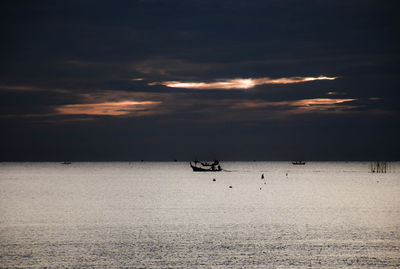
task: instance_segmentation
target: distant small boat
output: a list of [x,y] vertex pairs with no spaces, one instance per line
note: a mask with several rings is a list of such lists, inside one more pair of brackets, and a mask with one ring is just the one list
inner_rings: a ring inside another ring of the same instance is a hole
[[197,161],[190,162],[190,165],[194,172],[217,172],[222,171],[222,169],[220,165],[218,160],[215,160],[215,161],[211,163],[205,162],[200,162],[196,160]]
[[66,161],[62,162],[61,164],[67,165],[72,164],[72,162]]
[[295,165],[305,165],[305,161],[292,161],[292,164]]

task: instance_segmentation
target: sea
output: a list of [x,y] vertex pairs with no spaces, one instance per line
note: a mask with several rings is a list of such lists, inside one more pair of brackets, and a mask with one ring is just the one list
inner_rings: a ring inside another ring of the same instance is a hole
[[74,162],[69,165],[54,162],[38,163],[0,163],[0,268],[400,268],[400,162],[387,163],[386,173],[372,173],[370,162],[308,162],[304,165],[294,165],[290,162],[222,162],[223,172],[192,172],[188,162]]

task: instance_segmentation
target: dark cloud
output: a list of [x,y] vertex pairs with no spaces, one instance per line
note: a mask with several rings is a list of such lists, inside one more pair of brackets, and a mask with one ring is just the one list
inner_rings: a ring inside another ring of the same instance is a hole
[[[400,144],[396,138],[400,136],[399,115],[399,48],[400,24],[395,1],[354,0],[346,1],[322,0],[306,1],[260,1],[211,0],[165,1],[152,0],[132,1],[21,1],[0,2],[0,20],[2,32],[0,74],[0,122],[5,130],[1,135],[1,160],[60,160],[66,158],[80,160],[120,160],[143,159],[163,160],[201,158],[282,160],[295,158],[308,159],[399,159]],[[321,76],[339,77],[331,81],[314,81],[286,85],[260,84],[250,89],[225,91],[172,88],[161,85],[164,81],[198,82],[212,82],[240,78],[265,78],[316,77]],[[123,102],[158,102],[156,106],[138,108]],[[78,107],[82,111],[103,111],[96,114],[76,114]],[[59,108],[68,108],[69,113],[61,113]],[[351,100],[342,103],[328,100]]]

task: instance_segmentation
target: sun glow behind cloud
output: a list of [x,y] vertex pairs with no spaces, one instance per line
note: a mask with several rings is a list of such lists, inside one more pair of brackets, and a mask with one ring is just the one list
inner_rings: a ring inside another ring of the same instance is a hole
[[236,89],[249,89],[259,85],[270,84],[290,84],[306,82],[314,81],[319,80],[334,80],[338,77],[329,77],[325,76],[313,77],[298,77],[280,78],[276,79],[272,79],[268,77],[260,78],[245,78],[229,79],[221,80],[214,82],[190,82],[170,81],[166,81],[159,83],[149,83],[150,86],[159,84],[163,85],[167,87],[175,88],[196,89],[212,90],[217,89],[225,90]]
[[65,105],[57,108],[58,112],[63,115],[102,115],[117,116],[129,114],[136,111],[140,111],[142,112],[155,106],[162,102],[156,101],[121,101],[119,102],[108,102],[88,104],[75,104]]

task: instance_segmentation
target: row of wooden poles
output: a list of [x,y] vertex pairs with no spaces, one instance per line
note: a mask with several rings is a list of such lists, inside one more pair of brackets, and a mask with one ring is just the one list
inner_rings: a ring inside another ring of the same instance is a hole
[[376,162],[371,162],[371,172],[374,173],[385,173],[390,172],[390,163],[389,163],[385,161],[374,161]]

